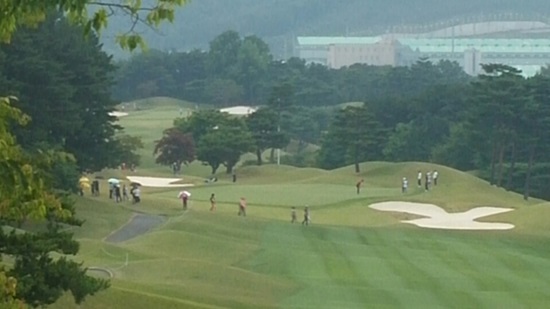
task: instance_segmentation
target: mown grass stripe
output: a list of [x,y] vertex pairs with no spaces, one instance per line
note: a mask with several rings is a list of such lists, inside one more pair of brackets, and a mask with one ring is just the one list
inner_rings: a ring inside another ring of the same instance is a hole
[[[421,268],[432,277],[438,278],[442,289],[453,298],[459,300],[461,305],[465,308],[477,308],[481,305],[473,293],[481,283],[477,278],[468,275],[473,271],[459,257],[458,259],[454,248],[445,239],[440,237],[438,231],[425,232],[427,231],[409,231],[405,236],[408,242],[414,242],[414,240],[418,240],[423,243],[428,243],[431,245],[423,249],[416,255],[411,254]],[[422,260],[429,261],[423,263]]]
[[414,291],[415,299],[406,298],[407,295],[398,290],[392,290],[396,298],[400,298],[401,302],[406,305],[412,303],[429,307],[438,306],[447,306],[447,301],[443,296],[436,292],[439,290],[438,282],[434,278],[430,277],[410,261],[402,251],[404,249],[396,247],[396,231],[387,229],[369,229],[371,238],[375,244],[374,248],[379,258],[383,260],[392,271],[403,280],[406,290]]
[[478,296],[484,307],[490,304],[486,303],[493,301],[485,295],[493,293],[499,293],[507,290],[507,293],[503,294],[500,300],[504,301],[510,306],[516,308],[521,308],[525,307],[525,301],[518,294],[518,287],[508,275],[503,276],[501,272],[505,270],[505,267],[496,261],[495,255],[499,253],[498,247],[494,247],[490,242],[474,237],[470,237],[469,242],[465,239],[454,239],[452,243],[456,248],[455,252],[473,271],[470,276],[477,276],[482,284],[478,291]]

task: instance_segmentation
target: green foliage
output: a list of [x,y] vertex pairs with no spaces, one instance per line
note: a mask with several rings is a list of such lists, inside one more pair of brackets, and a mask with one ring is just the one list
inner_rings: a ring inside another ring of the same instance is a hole
[[17,288],[16,297],[23,300],[28,304],[34,307],[42,306],[54,303],[62,295],[63,291],[71,291],[77,304],[81,303],[87,295],[93,295],[97,292],[106,289],[110,284],[106,281],[86,276],[86,270],[79,264],[64,257],[54,259],[51,255],[52,251],[65,255],[69,254],[74,255],[78,250],[78,243],[72,239],[72,234],[60,231],[56,224],[49,224],[47,232],[27,233],[16,233],[14,229],[9,235],[2,230],[0,234],[1,243],[0,252],[10,255],[15,256],[15,264],[7,273],[17,279]]
[[246,120],[246,124],[252,135],[254,141],[255,151],[257,158],[257,164],[262,166],[262,153],[269,148],[283,148],[288,144],[289,140],[288,135],[282,132],[278,131],[277,122],[278,120],[277,113],[271,109],[265,108],[261,108],[248,116]]
[[323,138],[319,155],[319,163],[321,167],[328,168],[332,168],[347,164],[354,163],[357,174],[359,171],[359,163],[365,161],[375,158],[380,154],[380,137],[381,129],[380,124],[376,121],[375,116],[366,106],[358,107],[349,106],[338,111],[335,116],[327,134]]
[[212,174],[215,174],[220,165],[224,165],[228,174],[232,172],[234,167],[239,161],[242,155],[252,150],[253,144],[253,140],[251,135],[245,128],[241,121],[235,120],[234,122],[218,126],[218,129],[213,130],[203,136],[197,145],[197,159],[206,163],[212,168]]
[[432,158],[435,163],[448,166],[462,170],[472,170],[476,168],[476,158],[476,153],[471,148],[472,143],[471,130],[467,128],[465,123],[459,123],[451,126],[449,137],[440,144],[433,148]]
[[[11,98],[0,98],[0,152],[1,156],[0,165],[1,172],[0,193],[2,200],[0,204],[0,226],[0,255],[9,257],[15,261],[14,266],[6,271],[0,272],[1,277],[8,285],[0,293],[6,297],[1,300],[2,305],[11,306],[17,303],[16,299],[32,306],[39,306],[53,303],[60,297],[63,291],[74,291],[75,299],[79,304],[87,295],[93,294],[108,287],[108,282],[86,276],[80,265],[63,257],[57,259],[50,256],[54,251],[62,255],[78,253],[78,243],[72,239],[72,234],[59,231],[60,223],[71,224],[82,224],[79,220],[73,219],[74,209],[70,201],[53,192],[56,186],[63,186],[52,182],[48,177],[55,176],[56,165],[62,165],[72,162],[69,156],[54,150],[30,152],[24,152],[8,129],[8,124],[19,125],[26,123],[27,119],[20,111],[10,106]],[[46,232],[16,232],[15,228],[9,229],[10,225],[20,226],[30,219],[37,221],[48,221],[48,228]]]
[[187,164],[191,162],[195,159],[195,143],[191,134],[187,133],[183,133],[179,130],[175,128],[171,128],[164,131],[163,137],[155,143],[154,155],[156,156],[156,163],[163,165],[172,165],[174,162]]
[[132,165],[139,166],[141,157],[137,152],[145,147],[140,137],[133,136],[125,134],[115,136],[115,143],[114,141],[115,148],[113,149],[112,156],[117,159],[113,162],[118,166],[123,163],[124,163],[128,166]]
[[181,132],[191,134],[194,141],[198,144],[204,135],[213,130],[217,126],[223,125],[228,122],[232,118],[227,114],[221,112],[221,111],[213,109],[206,110],[200,110],[193,113],[190,117],[186,118],[179,118],[174,121],[174,127]]
[[422,161],[429,157],[430,152],[430,148],[425,148],[421,142],[426,141],[425,136],[426,134],[417,127],[416,127],[414,121],[406,124],[400,123],[396,126],[395,130],[389,137],[386,145],[383,151],[384,156],[389,160],[397,162],[404,161]]
[[[137,23],[140,22],[157,29],[163,21],[173,22],[175,10],[189,1],[187,0],[156,0],[143,4],[141,0],[122,1],[122,0],[103,2],[84,0],[27,1],[4,0],[0,2],[0,15],[4,16],[0,20],[0,42],[10,42],[14,33],[22,26],[36,26],[46,19],[47,15],[53,11],[57,11],[68,17],[71,22],[83,28],[81,34],[87,36],[93,33],[98,34],[108,25],[108,17],[114,14],[125,14],[133,25],[122,34],[118,35],[116,41],[124,49],[133,50],[138,47],[144,47],[144,40],[134,29]],[[88,13],[95,10],[92,15]]]
[[216,79],[212,80],[206,80],[205,82],[204,91],[207,95],[208,101],[218,106],[232,106],[237,102],[241,102],[243,97],[244,92],[242,86],[238,85],[234,80],[228,79]]
[[22,309],[26,308],[25,304],[19,300],[15,298],[16,293],[17,281],[12,277],[7,276],[3,268],[0,271],[0,307],[4,309]]
[[115,124],[115,118],[108,115],[118,104],[110,98],[111,76],[114,69],[110,57],[101,51],[101,46],[93,35],[86,40],[82,37],[79,29],[72,26],[60,15],[51,15],[36,29],[23,29],[14,35],[11,44],[0,46],[6,58],[0,65],[0,72],[10,76],[10,82],[3,91],[17,94],[18,98],[17,107],[30,116],[32,120],[28,126],[21,128],[16,128],[15,133],[19,142],[27,149],[44,146],[59,148],[74,155],[80,170],[99,170],[105,167],[114,167],[121,163],[116,156],[121,155],[118,141],[114,136],[121,128]]

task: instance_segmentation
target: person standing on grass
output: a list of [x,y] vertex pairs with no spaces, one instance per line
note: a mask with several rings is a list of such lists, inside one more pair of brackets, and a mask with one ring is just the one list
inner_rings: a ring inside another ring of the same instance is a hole
[[140,203],[141,199],[140,198],[140,193],[141,195],[140,189],[137,185],[133,190],[133,196],[134,200],[133,202],[134,204],[139,203]]
[[124,183],[122,189],[122,194],[123,200],[128,201],[129,199],[128,193],[128,189],[126,185]]
[[417,177],[417,182],[418,188],[421,188],[422,186],[422,173],[419,169]]
[[291,209],[291,223],[295,223],[297,220],[296,208],[293,206]]
[[177,172],[177,163],[175,162],[172,163],[172,167],[173,175],[175,176]]
[[109,183],[109,199],[112,199],[113,198],[114,190],[114,183]]
[[122,201],[121,193],[121,189],[120,184],[116,184],[115,187],[114,192],[115,190],[115,202],[118,203]]
[[434,170],[433,175],[433,182],[434,186],[437,186],[438,175],[438,171],[436,170]]
[[429,191],[430,179],[430,172],[426,172],[425,177],[425,190],[426,192]]
[[403,177],[402,182],[402,193],[406,193],[408,189],[408,181],[406,177]]
[[210,211],[215,211],[216,209],[216,204],[215,195],[216,194],[212,193],[210,199],[211,206]]
[[188,206],[188,201],[189,197],[185,192],[181,192],[183,193],[180,193],[180,198],[182,199],[183,209],[183,210],[187,210]]
[[246,209],[247,207],[246,203],[246,199],[243,197],[241,197],[239,203],[239,209],[238,216],[242,216],[241,215],[244,217],[246,216]]
[[310,212],[308,207],[307,205],[304,209],[304,219],[302,223],[302,225],[304,225],[308,226],[310,222]]
[[360,194],[360,190],[362,185],[363,185],[364,181],[364,179],[359,180],[356,184],[356,190],[357,194]]
[[92,183],[91,187],[92,195],[93,196],[99,196],[99,182],[98,180],[94,180]]

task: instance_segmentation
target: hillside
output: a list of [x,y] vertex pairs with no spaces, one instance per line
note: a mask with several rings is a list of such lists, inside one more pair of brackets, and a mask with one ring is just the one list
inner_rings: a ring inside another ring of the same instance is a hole
[[[81,253],[74,259],[92,267],[90,274],[112,276],[110,289],[86,300],[79,308],[255,308],[501,308],[543,308],[550,296],[549,227],[546,219],[550,213],[548,203],[535,199],[524,201],[520,195],[497,188],[472,175],[439,165],[419,162],[368,162],[360,164],[361,174],[356,174],[352,165],[330,170],[271,165],[239,167],[237,183],[220,170],[216,184],[202,182],[209,169],[196,161],[183,168],[182,181],[196,185],[186,189],[192,192],[189,209],[183,210],[178,195],[179,188],[142,186],[142,200],[138,205],[127,201],[116,203],[107,197],[107,178],[116,177],[127,183],[126,176],[147,176],[172,177],[170,170],[154,164],[151,154],[154,140],[169,126],[181,107],[186,114],[189,103],[168,98],[152,98],[135,102],[138,109],[127,108],[128,115],[119,119],[128,134],[142,136],[146,147],[141,153],[144,161],[135,172],[124,170],[105,170],[100,173],[101,196],[76,196],[77,216],[86,223],[72,229],[81,246]],[[482,216],[477,223],[514,225],[510,230],[492,231],[421,228],[401,221],[423,220],[416,215],[405,212],[381,211],[371,206],[383,204],[416,203],[432,204],[456,218],[481,207],[508,208],[506,213]],[[439,171],[439,182],[428,191],[412,182],[418,171]],[[240,197],[247,197],[247,217],[236,215]],[[51,308],[70,308],[74,306],[67,294]],[[305,206],[311,210],[311,225],[301,225]],[[404,194],[400,188],[402,176],[412,181]],[[364,185],[359,194],[354,186],[359,177],[365,179]],[[291,207],[296,207],[298,222],[291,222]],[[212,211],[210,199],[213,193],[217,207]]]
[[[298,35],[364,35],[385,33],[390,26],[409,25],[421,25],[447,23],[454,19],[518,19],[542,19],[550,13],[550,2],[542,0],[515,1],[511,0],[487,0],[483,1],[467,0],[423,0],[415,1],[399,0],[377,1],[351,0],[337,1],[297,0],[234,0],[230,1],[218,0],[194,0],[178,12],[175,23],[164,25],[157,34],[147,29],[140,29],[147,39],[151,47],[163,50],[173,49],[184,50],[195,48],[206,48],[211,40],[220,33],[230,29],[235,30],[245,35],[254,34],[259,36],[269,43],[275,55],[283,57],[291,54],[293,38]],[[105,49],[121,55],[114,43],[113,35],[130,29],[126,19],[117,16],[110,19],[110,27],[104,35]]]

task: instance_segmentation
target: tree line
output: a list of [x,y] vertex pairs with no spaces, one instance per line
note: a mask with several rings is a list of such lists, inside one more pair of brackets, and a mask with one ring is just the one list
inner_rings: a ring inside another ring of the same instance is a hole
[[261,105],[269,100],[272,89],[284,82],[291,83],[295,91],[293,98],[298,106],[323,106],[355,101],[373,100],[386,97],[388,93],[401,96],[413,95],[423,91],[434,84],[444,84],[467,81],[468,77],[457,63],[446,61],[430,66],[415,65],[411,67],[389,67],[358,65],[335,70],[319,64],[306,64],[304,60],[293,58],[285,60],[274,60],[266,43],[256,36],[241,37],[236,31],[226,31],[215,38],[210,44],[208,51],[196,50],[185,52],[163,52],[155,50],[134,55],[131,59],[119,62],[115,78],[116,84],[113,88],[113,94],[118,100],[126,101],[157,96],[165,96],[217,106],[225,106],[238,104]]
[[[546,189],[549,184],[546,131],[548,97],[545,90],[548,85],[547,68],[534,77],[526,78],[515,68],[499,64],[483,64],[485,73],[475,78],[466,75],[457,63],[446,61],[435,63],[423,58],[409,67],[378,67],[355,65],[336,70],[292,58],[285,62],[271,61],[255,72],[265,72],[249,78],[237,77],[247,67],[234,60],[239,58],[239,48],[235,48],[232,53],[221,52],[217,41],[232,36],[239,43],[228,46],[242,46],[236,33],[226,32],[213,41],[210,51],[165,54],[154,52],[161,68],[164,60],[193,55],[203,57],[205,68],[215,68],[202,70],[203,82],[193,81],[190,73],[189,82],[182,84],[180,98],[186,98],[188,86],[199,84],[209,85],[208,74],[220,77],[242,90],[240,100],[210,101],[205,97],[196,97],[216,106],[224,106],[230,103],[245,102],[266,107],[247,117],[240,125],[248,135],[240,138],[252,141],[252,147],[243,147],[243,152],[253,151],[257,157],[257,164],[262,164],[262,152],[269,149],[288,148],[290,141],[297,141],[301,146],[296,155],[284,156],[283,163],[330,169],[352,164],[359,170],[359,162],[374,160],[435,162],[466,171],[473,171],[495,185],[524,194],[525,198],[531,196],[550,198]],[[174,126],[183,134],[191,133],[192,118],[178,120]],[[139,67],[133,63],[153,56],[140,55],[125,64],[126,68]],[[363,103],[341,108],[337,103],[356,101]],[[302,151],[305,145],[318,145],[316,152]],[[212,153],[205,144],[196,143],[201,152]],[[167,87],[156,95],[169,95],[169,84],[162,84]],[[231,139],[220,138],[218,146]],[[203,155],[192,157],[206,162]],[[194,133],[187,136],[199,140]],[[224,162],[231,168],[235,164]],[[254,58],[267,60],[269,57]],[[215,121],[209,124],[216,127]],[[159,147],[157,153],[163,153]]]

